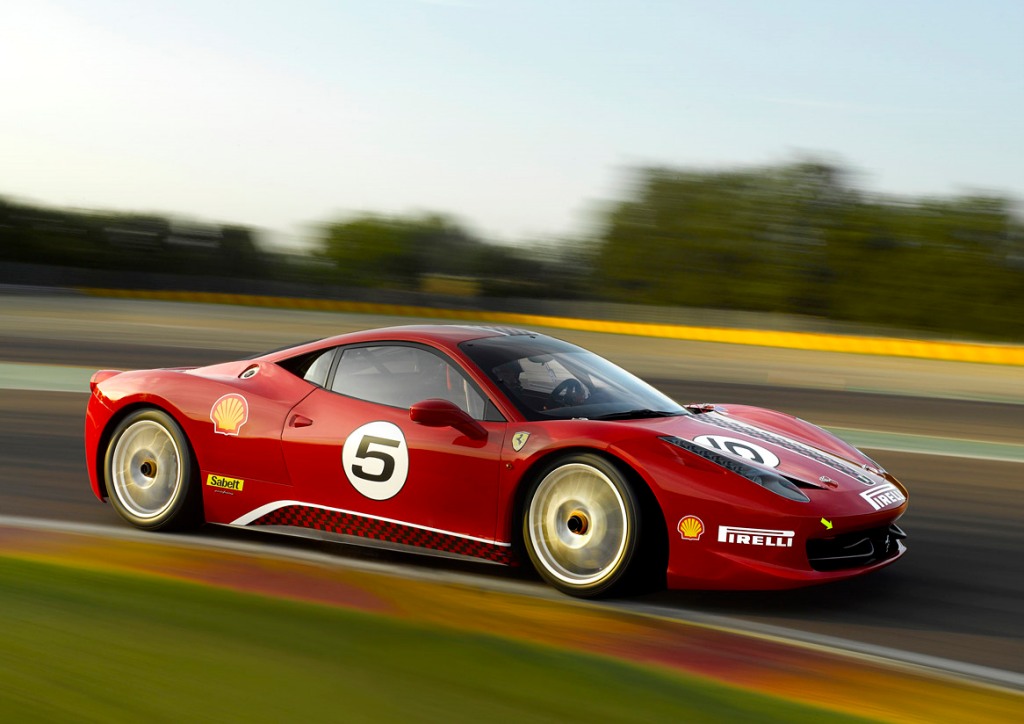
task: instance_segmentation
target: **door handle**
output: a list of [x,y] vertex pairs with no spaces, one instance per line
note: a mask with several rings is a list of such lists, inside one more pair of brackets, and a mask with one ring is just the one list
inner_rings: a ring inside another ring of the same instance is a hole
[[290,418],[289,423],[288,423],[290,427],[297,428],[307,427],[313,425],[313,420],[302,415],[296,414]]

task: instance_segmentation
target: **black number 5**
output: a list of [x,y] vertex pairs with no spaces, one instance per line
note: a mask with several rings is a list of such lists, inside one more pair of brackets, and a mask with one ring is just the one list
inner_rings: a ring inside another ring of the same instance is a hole
[[396,463],[394,457],[384,450],[371,450],[369,446],[374,445],[393,448],[400,447],[401,442],[385,438],[367,435],[360,440],[355,457],[361,460],[378,459],[381,464],[381,470],[377,473],[368,472],[362,465],[352,465],[352,473],[362,479],[375,482],[381,482],[389,480],[393,475]]

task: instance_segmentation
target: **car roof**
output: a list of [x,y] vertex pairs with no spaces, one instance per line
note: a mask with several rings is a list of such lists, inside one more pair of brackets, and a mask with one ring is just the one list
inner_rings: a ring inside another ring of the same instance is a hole
[[511,327],[455,324],[426,324],[397,326],[364,330],[339,335],[280,349],[261,355],[262,358],[272,362],[276,362],[319,350],[346,344],[355,344],[371,342],[403,342],[424,343],[446,348],[453,348],[463,342],[478,339],[492,337],[526,335],[536,336],[535,332]]

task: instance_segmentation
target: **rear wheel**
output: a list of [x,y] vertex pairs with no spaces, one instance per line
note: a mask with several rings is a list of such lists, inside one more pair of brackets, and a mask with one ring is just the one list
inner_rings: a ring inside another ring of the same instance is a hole
[[136,527],[153,530],[188,527],[200,522],[201,493],[189,445],[183,431],[170,415],[157,409],[142,409],[129,414],[118,426],[111,437],[105,456],[105,481],[109,499],[120,515]]
[[623,581],[632,561],[640,539],[640,506],[630,485],[623,474],[609,461],[595,454],[574,454],[555,461],[540,473],[527,496],[523,519],[523,538],[528,555],[541,576],[561,591],[578,597],[594,597],[608,594]]

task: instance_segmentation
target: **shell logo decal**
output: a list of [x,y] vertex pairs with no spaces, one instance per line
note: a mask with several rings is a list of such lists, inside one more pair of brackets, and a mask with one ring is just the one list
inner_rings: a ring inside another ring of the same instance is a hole
[[233,436],[238,435],[241,428],[248,420],[248,402],[241,394],[230,393],[218,399],[211,408],[210,419],[214,423],[215,433]]
[[699,540],[705,528],[703,523],[697,516],[689,515],[682,518],[679,522],[677,528],[681,535],[683,540]]

